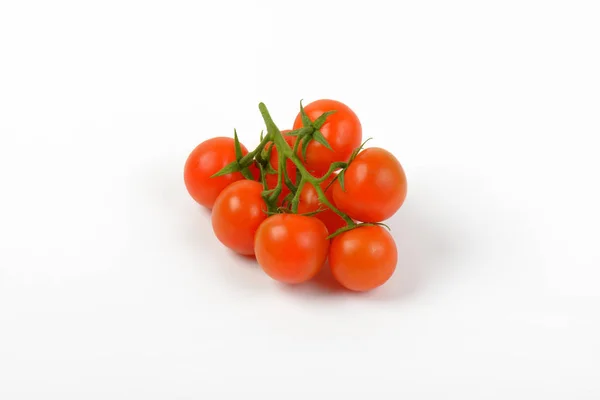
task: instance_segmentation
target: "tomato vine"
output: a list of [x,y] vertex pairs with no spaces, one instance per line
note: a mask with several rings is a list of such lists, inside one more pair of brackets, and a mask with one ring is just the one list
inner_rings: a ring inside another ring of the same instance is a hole
[[[370,290],[383,284],[393,274],[397,260],[397,249],[388,227],[385,223],[401,206],[406,195],[406,178],[402,167],[394,155],[385,149],[376,147],[363,149],[367,141],[362,142],[362,127],[356,115],[347,105],[335,100],[321,99],[303,107],[302,101],[291,131],[279,129],[263,102],[258,107],[266,127],[261,133],[259,145],[251,151],[241,144],[235,129],[232,137],[216,137],[199,144],[185,161],[184,180],[189,193],[196,202],[212,210],[211,220],[215,236],[223,245],[240,254],[255,256],[262,269],[273,279],[292,284],[305,282],[313,277],[329,258],[333,277],[343,286],[354,291]],[[373,253],[374,246],[384,250]]]

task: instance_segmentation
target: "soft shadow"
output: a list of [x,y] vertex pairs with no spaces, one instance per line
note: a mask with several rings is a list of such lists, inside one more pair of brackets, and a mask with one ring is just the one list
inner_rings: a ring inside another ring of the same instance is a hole
[[346,289],[337,282],[333,276],[328,261],[323,267],[319,273],[311,280],[310,284],[319,290],[326,294],[331,294],[333,295],[345,293],[350,293],[350,291]]
[[394,275],[383,286],[365,294],[367,298],[387,301],[392,300],[401,300],[411,296],[417,295],[423,291],[432,277],[445,269],[447,265],[452,265],[452,261],[462,250],[462,233],[449,211],[453,208],[445,204],[443,198],[422,187],[412,189],[411,196],[399,211],[391,219],[386,222],[390,227],[398,249],[398,263]]
[[292,285],[288,284],[278,283],[278,288],[283,292],[288,295],[296,296],[304,298],[308,297],[320,299],[328,298],[333,299],[339,298],[352,293],[352,292],[344,288],[336,282],[331,273],[328,263],[326,263],[317,275],[309,281],[301,284]]
[[214,235],[211,224],[211,211],[195,202],[188,194],[184,184],[180,166],[166,160],[158,160],[154,163],[149,163],[131,171],[129,188],[135,196],[137,201],[131,204],[130,216],[137,218],[131,222],[146,221],[145,229],[152,229],[152,233],[167,251],[173,251],[172,260],[181,260],[176,266],[186,270],[193,269],[199,280],[214,279],[222,279],[245,292],[256,292],[264,290],[265,285],[271,283],[258,266],[254,256],[242,256],[224,247]]
[[357,297],[382,301],[403,301],[424,292],[429,282],[437,275],[446,271],[449,266],[456,265],[457,258],[464,256],[466,239],[459,219],[453,214],[451,201],[440,194],[444,189],[426,186],[427,176],[421,176],[420,186],[410,186],[408,199],[403,206],[387,223],[391,228],[398,250],[398,261],[396,272],[388,282],[381,287],[366,293],[356,293],[343,288],[333,279],[329,266],[325,266],[314,279],[302,285],[287,285],[278,283],[265,276],[253,257],[240,256],[231,252],[215,253],[214,246],[221,246],[214,237],[210,224],[210,210],[195,204],[187,193],[179,170],[168,163],[164,162],[146,166],[135,171],[131,181],[130,190],[134,190],[138,196],[138,202],[131,204],[132,213],[144,207],[144,216],[149,215],[162,219],[161,231],[157,230],[157,235],[176,243],[176,247],[194,254],[198,260],[213,259],[224,267],[225,274],[224,278],[252,292],[264,290],[265,286],[276,285],[281,291],[294,296],[319,298],[340,298]]

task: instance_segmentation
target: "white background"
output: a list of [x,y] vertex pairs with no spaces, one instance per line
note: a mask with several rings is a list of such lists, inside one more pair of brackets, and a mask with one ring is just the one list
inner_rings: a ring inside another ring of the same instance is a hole
[[[153,1],[4,1],[0,5],[0,399],[218,399],[235,393],[235,398],[294,399],[345,397],[388,399],[600,399],[600,168],[598,138],[600,131],[600,11],[596,1],[361,1]],[[361,295],[344,292],[323,278],[302,287],[286,287],[271,280],[251,261],[239,258],[221,246],[212,234],[209,214],[194,204],[183,187],[182,168],[188,153],[205,138],[231,134],[236,126],[245,145],[254,146],[263,125],[256,105],[264,100],[281,129],[291,127],[300,98],[307,102],[325,97],[341,100],[357,111],[371,145],[392,149],[405,168],[409,182],[408,201],[390,222],[400,252],[397,273],[382,289]]]

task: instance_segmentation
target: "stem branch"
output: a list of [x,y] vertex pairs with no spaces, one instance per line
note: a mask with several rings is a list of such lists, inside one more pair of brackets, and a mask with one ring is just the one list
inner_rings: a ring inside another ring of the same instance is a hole
[[297,213],[298,211],[299,202],[301,193],[304,186],[306,182],[304,175],[301,175],[300,180],[298,184],[297,190],[292,200],[291,209],[292,213]]
[[250,152],[243,157],[241,158],[240,163],[242,166],[246,166],[246,164],[250,165],[252,160],[253,160],[258,153],[262,151],[268,142],[271,141],[271,136],[268,132],[256,148],[251,152]]
[[[279,170],[279,180],[281,180],[281,171],[285,166],[285,164],[282,165],[281,160],[287,157],[294,163],[301,174],[300,182],[303,184],[307,182],[313,185],[317,193],[320,202],[338,215],[351,227],[356,225],[351,218],[329,202],[319,184],[326,179],[314,177],[305,167],[299,159],[296,154],[285,140],[272,119],[264,103],[260,103],[259,108],[267,128],[267,136],[271,136],[273,141],[278,148],[280,161]],[[332,165],[328,174],[332,173],[335,167]],[[278,182],[278,186],[275,190],[280,189],[280,182]],[[297,190],[295,197],[299,195],[300,190]]]

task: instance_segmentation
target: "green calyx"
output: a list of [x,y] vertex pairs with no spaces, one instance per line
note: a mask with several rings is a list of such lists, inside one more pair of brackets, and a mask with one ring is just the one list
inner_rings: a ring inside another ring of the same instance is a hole
[[269,141],[269,136],[263,137],[261,132],[261,142],[255,150],[243,156],[243,153],[236,130],[234,128],[234,145],[236,160],[230,163],[210,177],[212,178],[236,172],[240,172],[247,179],[252,180],[254,179],[249,169],[249,168],[254,162],[255,158],[264,148]]
[[348,167],[354,160],[358,154],[364,147],[367,142],[373,138],[369,138],[363,142],[360,146],[353,151],[349,159],[348,163],[344,163],[344,166],[341,167],[341,171],[337,174],[327,187],[328,188],[336,181],[334,180],[339,180],[341,189],[345,192],[345,172]]
[[312,121],[305,111],[301,100],[300,103],[300,113],[303,127],[291,133],[297,136],[297,142],[301,147],[302,159],[306,160],[306,155],[309,144],[313,140],[319,143],[331,151],[334,151],[320,130],[330,115],[336,112],[335,110],[328,111],[322,114],[314,121]]

